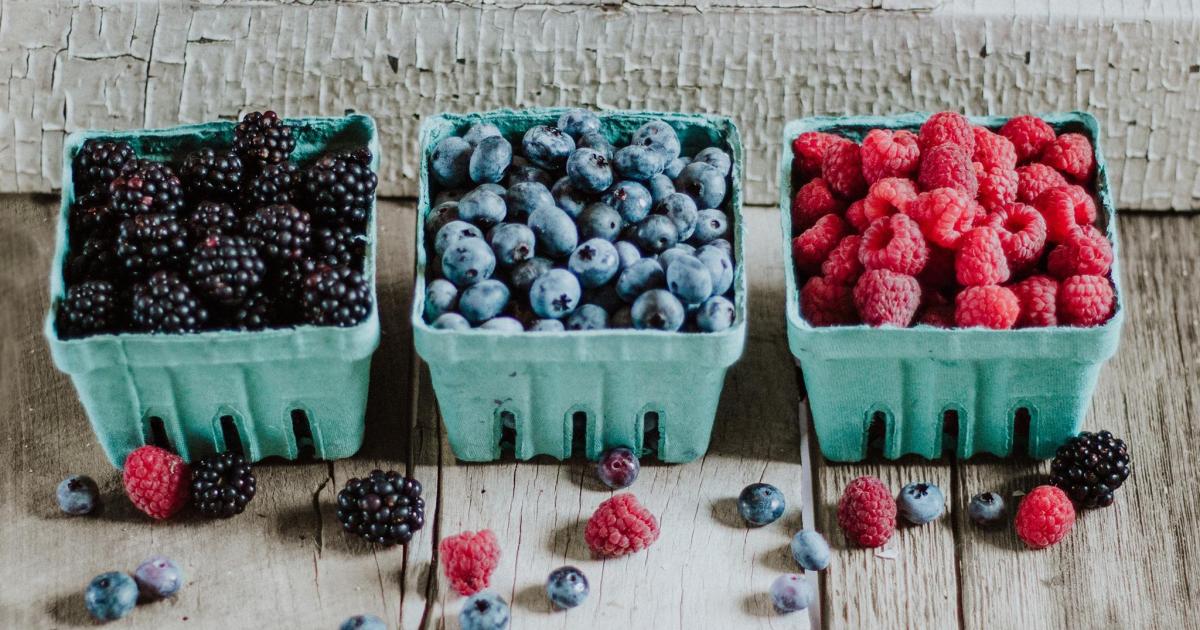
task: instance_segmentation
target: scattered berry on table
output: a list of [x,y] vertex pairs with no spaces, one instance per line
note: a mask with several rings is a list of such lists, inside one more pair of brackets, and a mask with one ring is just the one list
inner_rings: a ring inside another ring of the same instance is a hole
[[366,614],[352,616],[344,620],[339,627],[339,630],[388,630],[387,624],[380,618],[374,615]]
[[563,566],[551,572],[546,580],[546,589],[548,597],[555,606],[560,609],[569,609],[579,606],[587,598],[590,589],[587,577],[577,568],[573,566]]
[[190,498],[190,488],[191,470],[181,457],[162,448],[148,445],[140,447],[129,454],[124,462],[123,483],[126,493],[135,507],[157,520],[169,518],[185,506]]
[[629,487],[636,481],[640,471],[640,461],[632,449],[625,447],[614,447],[603,452],[596,464],[596,475],[608,488],[617,490]]
[[807,571],[821,571],[828,567],[831,557],[831,549],[824,536],[814,530],[805,529],[794,535],[790,543],[790,550],[793,558],[800,567]]
[[135,284],[132,291],[131,319],[135,329],[146,332],[169,333],[194,332],[203,328],[208,322],[209,312],[192,289],[177,273],[169,271],[159,271],[150,276],[146,281]]
[[241,454],[232,451],[205,456],[192,465],[192,502],[201,514],[211,518],[227,518],[243,512],[247,504],[254,498],[256,491],[256,478],[249,464]]
[[995,528],[1004,522],[1006,515],[1005,501],[1001,495],[995,492],[988,491],[973,496],[968,505],[968,515],[977,526],[984,528]]
[[415,532],[423,528],[425,517],[425,503],[421,496],[422,486],[416,479],[407,478],[394,471],[373,470],[364,478],[350,478],[337,496],[337,517],[346,532],[373,543],[386,546],[407,544]]
[[624,493],[615,495],[601,503],[589,519],[585,529],[585,540],[594,557],[602,558],[613,558],[640,551],[650,546],[659,538],[659,525],[652,513],[638,503],[633,494]]
[[354,326],[364,321],[371,311],[373,304],[369,280],[362,274],[347,267],[322,268],[306,279],[303,294],[303,305],[306,322],[314,324],[347,327]]
[[89,614],[98,621],[105,622],[123,618],[133,610],[137,603],[138,595],[138,588],[133,578],[122,572],[107,572],[99,575],[92,579],[84,593],[84,603]]
[[769,592],[773,605],[777,612],[784,613],[790,613],[806,609],[813,602],[815,595],[811,586],[803,574],[785,574],[778,577],[771,583]]
[[1125,481],[1131,472],[1130,459],[1127,448],[1123,440],[1116,438],[1108,430],[1096,433],[1082,432],[1059,447],[1052,462],[1050,484],[1065,491],[1077,508],[1084,509],[1110,506],[1114,501],[1114,493]]
[[924,525],[940,517],[944,513],[945,498],[939,487],[934,484],[925,482],[909,483],[902,488],[896,500],[898,513],[906,520],[915,525]]
[[98,507],[100,500],[97,484],[90,477],[83,475],[73,475],[62,480],[56,488],[56,498],[58,505],[62,512],[72,515],[79,515],[90,514]]
[[867,475],[852,480],[845,489],[838,503],[837,519],[840,526],[850,543],[865,547],[879,547],[884,545],[895,533],[897,508],[896,503],[887,487],[878,479]]
[[142,597],[148,599],[160,599],[170,597],[176,594],[183,586],[183,573],[176,563],[165,556],[155,555],[142,562],[136,569],[133,576]]
[[1042,485],[1035,488],[1023,497],[1018,507],[1014,520],[1016,533],[1030,549],[1042,549],[1056,544],[1065,538],[1075,523],[1076,513],[1068,496],[1058,486]]
[[187,154],[180,169],[180,176],[186,192],[194,198],[213,200],[230,200],[235,199],[242,187],[243,167],[241,160],[235,152],[216,149],[212,147],[205,147]]
[[260,169],[269,164],[287,161],[295,147],[295,140],[292,134],[292,129],[273,111],[247,113],[235,127],[234,134],[233,149],[248,167]]
[[486,589],[489,585],[491,575],[498,564],[500,552],[494,533],[486,529],[478,532],[466,531],[459,534],[443,538],[439,544],[439,557],[442,568],[452,588],[461,595],[469,596]]
[[786,503],[783,493],[776,487],[770,484],[762,483],[756,483],[746,486],[740,493],[737,502],[738,511],[743,520],[750,526],[762,526],[772,523],[782,516],[786,508]]
[[503,630],[508,627],[510,619],[510,608],[503,598],[491,591],[484,591],[473,595],[465,601],[459,615],[459,622],[462,630]]
[[70,287],[58,307],[57,331],[64,338],[80,337],[115,330],[121,319],[122,314],[115,288],[112,283],[102,280],[88,280]]

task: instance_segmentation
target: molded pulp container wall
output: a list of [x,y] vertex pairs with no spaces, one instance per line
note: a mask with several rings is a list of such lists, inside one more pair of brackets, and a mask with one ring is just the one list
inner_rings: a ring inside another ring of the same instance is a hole
[[649,120],[661,119],[676,128],[686,156],[713,144],[730,152],[734,162],[727,210],[733,219],[735,256],[738,264],[735,280],[735,324],[721,333],[671,333],[655,331],[610,330],[551,333],[501,333],[474,330],[454,331],[432,329],[423,319],[426,268],[425,219],[431,207],[432,194],[427,164],[435,146],[444,136],[460,135],[475,122],[485,121],[497,125],[508,140],[517,148],[526,129],[539,124],[553,124],[564,109],[538,109],[518,112],[506,110],[466,115],[440,115],[426,121],[421,130],[422,165],[418,231],[416,293],[412,314],[416,348],[428,365],[451,447],[459,460],[490,461],[501,457],[501,439],[514,441],[515,455],[524,460],[543,453],[561,459],[571,457],[573,442],[583,443],[587,457],[595,459],[607,448],[626,445],[637,451],[654,450],[661,461],[687,462],[703,454],[707,449],[726,371],[742,354],[746,327],[746,281],[744,269],[744,226],[741,214],[742,145],[735,124],[725,117],[644,112],[601,112],[602,130],[614,144],[625,144],[633,131]]
[[[74,196],[71,161],[88,138],[109,138],[127,141],[143,157],[178,160],[190,150],[207,143],[231,144],[234,125],[232,121],[124,132],[88,131],[69,135],[64,151],[63,190],[55,256],[50,277],[51,308],[44,329],[56,365],[70,376],[109,461],[120,468],[129,452],[150,442],[173,449],[188,462],[211,452],[240,448],[252,462],[272,455],[292,459],[310,454],[321,459],[347,458],[361,448],[371,357],[379,341],[379,321],[376,307],[362,324],[347,328],[306,326],[250,332],[216,331],[181,335],[130,333],[100,335],[77,339],[60,339],[55,328],[55,309],[65,290],[61,273],[68,254],[67,215]],[[379,151],[374,120],[362,114],[337,118],[290,118],[297,144],[293,158],[303,163],[330,149],[368,146],[373,154],[372,168],[378,170]],[[375,295],[375,209],[372,205],[365,268]]]
[[[791,263],[786,270],[788,335],[791,350],[801,365],[815,427],[823,455],[834,462],[864,460],[873,424],[882,423],[883,456],[894,459],[911,452],[932,459],[951,449],[964,458],[984,451],[1000,456],[1014,455],[1028,421],[1028,456],[1050,458],[1060,444],[1080,430],[1101,366],[1117,349],[1124,313],[1119,261],[1115,259],[1111,270],[1117,296],[1116,313],[1106,324],[1092,328],[1055,327],[998,331],[982,329],[939,329],[926,326],[904,329],[859,326],[813,327],[800,315],[796,274]],[[782,186],[780,206],[786,260],[791,260],[791,141],[805,131],[825,131],[859,140],[872,128],[917,130],[928,114],[909,114],[892,117],[846,117],[810,118],[788,122],[784,132],[784,153],[779,166]],[[1119,259],[1115,214],[1096,120],[1085,112],[1043,115],[1056,131],[1076,131],[1089,137],[1097,154],[1096,188],[1102,208],[1103,226]],[[972,123],[996,129],[1008,119],[989,117],[971,119]]]

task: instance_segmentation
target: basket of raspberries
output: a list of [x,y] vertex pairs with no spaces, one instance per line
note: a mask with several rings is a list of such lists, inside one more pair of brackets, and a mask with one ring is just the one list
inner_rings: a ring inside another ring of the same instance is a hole
[[1095,119],[1086,113],[970,119],[954,112],[883,117],[810,118],[788,123],[783,137],[788,149],[781,162],[783,228],[789,257],[787,315],[790,347],[800,362],[822,451],[831,460],[856,461],[865,458],[871,434],[880,437],[886,458],[915,453],[934,459],[949,450],[964,458],[979,452],[1050,457],[1065,440],[1078,433],[1102,364],[1116,351],[1122,320],[1115,217]]
[[284,119],[269,111],[248,113],[241,120],[126,132],[90,131],[71,134],[65,148],[62,209],[51,279],[52,304],[44,327],[56,365],[70,375],[106,455],[118,467],[129,452],[147,443],[171,448],[188,460],[216,451],[241,449],[250,462],[267,456],[339,458],[353,454],[361,445],[370,359],[380,337],[374,287],[375,193],[379,150],[373,120],[366,116]]
[[412,318],[417,349],[428,364],[451,445],[459,460],[489,461],[511,448],[521,460],[543,453],[563,459],[580,450],[593,459],[616,445],[654,453],[661,461],[686,462],[706,452],[726,369],[740,357],[745,339],[745,278],[741,265],[741,143],[735,124],[725,117],[670,113],[539,109],[436,116],[423,125],[417,285]]

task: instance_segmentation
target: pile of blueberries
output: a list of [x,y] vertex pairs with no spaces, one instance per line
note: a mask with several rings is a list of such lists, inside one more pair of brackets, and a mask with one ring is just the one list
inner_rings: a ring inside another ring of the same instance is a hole
[[719,332],[732,326],[735,316],[732,287],[736,268],[731,240],[731,219],[725,210],[733,167],[730,154],[718,147],[707,147],[690,157],[683,157],[677,131],[661,120],[651,120],[634,131],[624,146],[616,147],[602,130],[602,120],[592,112],[575,108],[562,114],[555,125],[534,125],[519,138],[505,138],[496,126],[482,121],[470,127],[463,136],[449,136],[437,143],[428,163],[435,205],[426,218],[429,270],[424,316],[434,328],[459,330],[473,328],[511,332],[629,328],[669,331]]

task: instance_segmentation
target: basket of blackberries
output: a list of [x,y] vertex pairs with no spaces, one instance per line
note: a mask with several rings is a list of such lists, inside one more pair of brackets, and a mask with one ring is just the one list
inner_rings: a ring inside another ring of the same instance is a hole
[[212,452],[240,450],[251,462],[268,456],[338,458],[353,454],[361,444],[371,356],[380,338],[375,296],[375,194],[379,153],[374,121],[366,116],[284,119],[269,111],[248,113],[240,120],[133,131],[87,131],[70,134],[65,144],[62,204],[50,281],[51,306],[44,327],[56,365],[70,375],[106,455],[118,467],[129,452],[147,443],[171,448],[188,461]]

